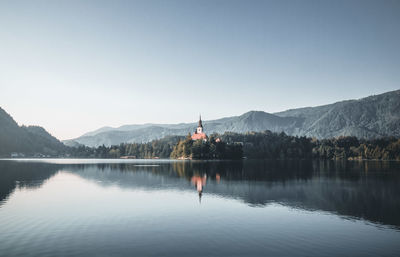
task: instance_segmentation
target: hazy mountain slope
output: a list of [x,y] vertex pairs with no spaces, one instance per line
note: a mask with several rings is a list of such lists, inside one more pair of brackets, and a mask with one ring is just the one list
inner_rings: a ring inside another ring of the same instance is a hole
[[83,135],[82,134],[82,138],[84,136],[90,136],[98,134],[102,132],[113,130],[114,130],[114,128],[107,126],[105,127],[103,127],[93,131],[88,132]]
[[[270,130],[274,132],[284,132],[290,135],[295,135],[322,138],[329,138],[344,135],[353,135],[358,137],[367,138],[386,136],[400,136],[400,89],[379,95],[367,97],[359,100],[350,100],[322,106],[294,109],[272,114],[260,111],[251,111],[241,115],[203,122],[205,133],[223,133],[227,131],[238,132],[259,131]],[[197,123],[195,123],[126,125],[116,128],[106,127],[97,131],[90,132],[76,139],[64,141],[66,145],[83,144],[90,146],[109,145],[119,144],[123,142],[146,142],[169,135],[185,135],[195,130]]]
[[[123,142],[146,142],[164,137],[168,135],[186,135],[193,132],[198,124],[196,123],[183,123],[179,124],[164,124],[156,125],[148,124],[129,127],[134,129],[126,131],[127,126],[126,126],[88,136],[83,136],[73,140],[69,140],[63,141],[67,145],[72,146],[77,143],[89,146],[99,146],[103,144],[107,146],[119,144]],[[239,116],[231,117],[202,122],[207,133],[223,133],[226,131],[240,132],[251,131],[262,131],[267,129],[276,132],[280,132],[289,126],[295,126],[302,120],[298,118],[286,117],[279,117],[275,115],[259,111],[252,111]]]
[[68,140],[64,141],[64,143],[71,146],[75,142],[89,146],[99,146],[103,144],[107,146],[119,144],[125,142],[147,142],[156,139],[162,138],[169,135],[178,135],[182,134],[182,131],[165,128],[157,126],[150,126],[152,127],[139,128],[134,130],[128,131],[121,131],[117,130],[113,131],[107,131],[99,133],[93,136],[83,136],[78,139],[74,140]]
[[35,126],[24,126],[20,127],[7,112],[0,108],[0,156],[9,156],[13,152],[23,153],[28,155],[32,155],[36,153],[53,155],[54,154],[65,149],[65,145],[51,135],[41,127]]
[[299,130],[291,134],[300,135],[311,136],[319,138],[324,138],[335,137],[343,135],[347,136],[351,135],[359,137],[368,138],[386,136],[400,136],[400,90],[397,90],[379,95],[363,98],[359,100],[353,100],[345,101],[323,106],[308,108],[295,109],[275,114],[281,117],[295,117],[305,119]]

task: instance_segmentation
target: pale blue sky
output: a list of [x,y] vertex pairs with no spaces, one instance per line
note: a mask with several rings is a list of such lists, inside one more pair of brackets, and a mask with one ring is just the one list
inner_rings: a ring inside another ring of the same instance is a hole
[[139,123],[171,123],[196,121],[200,112],[205,120],[241,114],[250,110],[276,112],[291,108],[320,105],[346,99],[359,98],[400,88],[400,1],[231,1],[31,1],[0,1],[0,106],[12,115],[19,124],[41,125],[60,139],[72,138],[99,127]]

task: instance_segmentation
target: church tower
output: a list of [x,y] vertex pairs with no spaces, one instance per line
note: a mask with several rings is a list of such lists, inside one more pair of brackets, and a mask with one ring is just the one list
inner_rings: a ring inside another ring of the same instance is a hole
[[201,114],[199,118],[198,126],[192,136],[192,140],[198,140],[200,139],[206,141],[207,139],[207,135],[204,133],[203,128],[201,117]]
[[202,134],[203,132],[203,127],[201,117],[201,115],[200,115],[198,124],[197,131],[196,129],[197,134]]

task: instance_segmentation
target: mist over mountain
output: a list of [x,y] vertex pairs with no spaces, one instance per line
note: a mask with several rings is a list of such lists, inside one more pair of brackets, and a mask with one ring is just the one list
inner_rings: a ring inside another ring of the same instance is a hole
[[47,132],[44,128],[37,126],[19,126],[9,114],[1,108],[0,109],[0,156],[5,156],[9,157],[11,152],[22,153],[31,156],[36,154],[49,155],[54,155],[66,149],[65,145]]
[[[349,100],[321,106],[293,109],[272,114],[261,111],[251,111],[238,116],[228,117],[215,120],[203,121],[204,128],[206,133],[223,133],[227,131],[242,133],[252,131],[260,131],[269,130],[273,132],[284,132],[289,135],[315,137],[319,139],[343,136],[356,136],[360,138],[374,138],[388,136],[400,136],[400,89],[382,94],[368,97],[357,100]],[[74,146],[80,143],[88,146],[115,145],[122,143],[145,142],[171,135],[186,135],[193,132],[197,126],[197,122],[192,123],[170,124],[158,124],[126,125],[117,128],[105,127],[85,134],[78,138],[64,141],[66,145]]]

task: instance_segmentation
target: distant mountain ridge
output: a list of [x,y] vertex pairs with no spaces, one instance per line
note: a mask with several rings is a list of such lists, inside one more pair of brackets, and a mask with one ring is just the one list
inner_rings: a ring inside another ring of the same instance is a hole
[[[251,111],[238,116],[229,117],[202,122],[206,133],[223,133],[227,131],[242,133],[252,131],[259,131],[270,130],[274,132],[284,132],[290,135],[313,137],[320,139],[342,136],[356,136],[360,138],[373,138],[387,136],[400,136],[400,89],[382,94],[371,96],[357,100],[348,100],[322,106],[293,109],[272,114],[261,111]],[[169,135],[187,135],[195,130],[197,123],[193,123],[125,125],[118,128],[104,127],[95,131],[89,132],[78,138],[64,141],[66,145],[74,145],[81,144],[89,146],[112,145],[123,143],[146,142]]]
[[400,136],[400,89],[382,94],[371,96],[357,100],[350,100],[339,102],[333,104],[316,107],[295,109],[282,112],[275,114],[281,117],[296,117],[304,119],[302,130],[290,132],[293,134],[298,135],[310,136],[320,138],[325,138],[341,136],[356,136],[362,138],[371,138],[387,136]]

